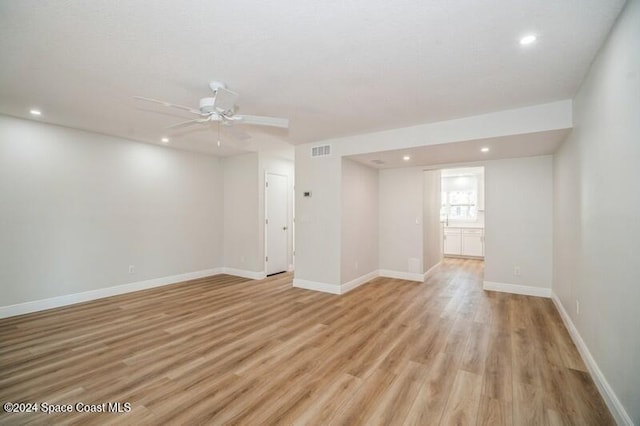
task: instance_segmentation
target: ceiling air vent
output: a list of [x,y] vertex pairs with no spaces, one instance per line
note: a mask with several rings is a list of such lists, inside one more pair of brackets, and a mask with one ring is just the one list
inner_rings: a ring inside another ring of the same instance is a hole
[[331,145],[324,145],[320,146],[316,146],[311,148],[311,157],[322,157],[329,156],[331,153]]
[[375,160],[371,160],[371,163],[378,165],[382,165],[386,163],[385,162],[381,160],[377,159],[373,159]]

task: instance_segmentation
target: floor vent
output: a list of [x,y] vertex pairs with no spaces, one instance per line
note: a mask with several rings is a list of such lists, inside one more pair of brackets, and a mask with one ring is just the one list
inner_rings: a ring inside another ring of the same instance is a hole
[[322,157],[329,156],[331,153],[331,145],[324,145],[320,146],[316,146],[311,148],[311,157]]

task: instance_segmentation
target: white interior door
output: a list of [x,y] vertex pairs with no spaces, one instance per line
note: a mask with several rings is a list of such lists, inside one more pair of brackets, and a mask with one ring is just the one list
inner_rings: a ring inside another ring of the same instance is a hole
[[268,275],[286,271],[288,267],[287,254],[288,229],[287,206],[287,177],[282,175],[267,173],[266,178],[265,198],[266,206],[266,274]]

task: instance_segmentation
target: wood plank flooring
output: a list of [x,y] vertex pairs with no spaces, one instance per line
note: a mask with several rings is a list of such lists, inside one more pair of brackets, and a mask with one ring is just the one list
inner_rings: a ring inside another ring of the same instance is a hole
[[341,297],[291,287],[292,274],[277,275],[257,282],[229,276],[217,276],[28,315],[0,320],[0,401],[99,404],[107,402],[130,402],[129,413],[0,414],[1,424],[157,424],[430,425],[540,425],[545,424],[608,425],[613,421],[550,299],[482,291],[482,261],[448,259],[423,284],[381,277]]

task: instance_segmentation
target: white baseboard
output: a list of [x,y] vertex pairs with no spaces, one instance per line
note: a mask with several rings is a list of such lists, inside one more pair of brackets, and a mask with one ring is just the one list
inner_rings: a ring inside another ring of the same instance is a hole
[[348,282],[341,285],[341,294],[347,293],[347,292],[352,290],[361,285],[378,277],[379,275],[379,270],[375,270],[368,273]]
[[382,269],[377,272],[379,272],[379,276],[399,279],[412,281],[423,282],[424,280],[424,274],[420,273],[414,273]]
[[39,300],[26,302],[7,306],[0,307],[0,318],[4,318],[19,315],[80,303],[103,298],[162,286],[205,277],[222,274],[227,274],[257,280],[266,278],[264,272],[245,271],[233,268],[219,267],[210,269],[164,277],[135,282],[78,293],[65,295]]
[[624,407],[607,381],[604,375],[598,366],[581,336],[561,302],[555,293],[552,293],[552,299],[571,337],[583,359],[600,393],[618,425],[624,425],[633,426],[633,422]]
[[78,293],[71,294],[6,306],[0,307],[0,318],[3,318],[36,312],[93,300],[147,289],[205,277],[223,273],[223,268],[214,268],[205,270],[158,278],[135,282]]
[[302,279],[294,278],[293,283],[293,287],[301,288],[311,290],[317,291],[334,294],[341,294],[341,286],[337,284],[333,284],[311,281]]
[[258,272],[238,269],[226,267],[222,267],[220,273],[251,279],[255,280],[259,280],[264,279],[266,275],[265,271]]
[[484,260],[485,258],[486,257],[482,256],[462,255],[450,254],[446,254],[442,255],[446,258],[453,259],[465,259],[480,260]]
[[423,281],[426,280],[427,276],[429,275],[442,264],[442,260],[441,260],[426,271],[423,275]]
[[504,283],[493,282],[487,281],[483,281],[483,290],[494,291],[524,295],[551,298],[551,288],[546,288],[538,287]]
[[375,270],[368,273],[341,285],[335,284],[325,283],[306,280],[294,278],[292,286],[300,288],[334,294],[344,294],[380,276],[422,282],[422,274],[415,274],[404,272],[385,270]]

